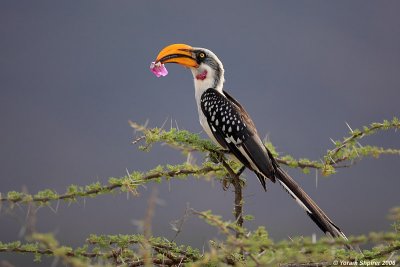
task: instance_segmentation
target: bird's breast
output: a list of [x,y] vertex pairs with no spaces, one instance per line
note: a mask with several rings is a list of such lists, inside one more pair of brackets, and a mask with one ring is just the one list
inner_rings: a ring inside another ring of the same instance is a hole
[[195,94],[196,102],[198,110],[199,121],[203,129],[211,140],[216,144],[221,147],[221,146],[214,136],[210,127],[208,123],[207,119],[202,110],[201,105],[201,98],[202,94],[209,88],[202,89],[201,87],[195,86]]

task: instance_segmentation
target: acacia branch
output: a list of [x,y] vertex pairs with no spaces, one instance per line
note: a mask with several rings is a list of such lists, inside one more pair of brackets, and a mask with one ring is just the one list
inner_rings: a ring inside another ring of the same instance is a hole
[[[311,168],[317,169],[321,170],[324,175],[328,175],[334,173],[334,168],[343,168],[348,167],[354,164],[354,160],[366,156],[370,156],[377,157],[382,154],[387,154],[400,155],[400,149],[387,149],[375,146],[355,146],[349,147],[354,141],[366,135],[372,134],[379,130],[396,129],[400,128],[400,123],[396,117],[390,122],[385,120],[383,123],[372,123],[370,127],[364,127],[362,131],[356,130],[352,131],[352,135],[344,140],[343,144],[339,141],[335,141],[336,148],[325,155],[323,160],[318,161],[306,159],[296,159],[289,155],[280,156],[279,154],[271,143],[266,144],[269,149],[279,163],[294,168],[299,168],[306,172]],[[149,150],[153,143],[160,142],[185,153],[189,153],[194,151],[221,154],[225,152],[208,140],[201,139],[198,134],[194,134],[184,130],[179,130],[172,128],[168,131],[158,128],[149,128],[134,122],[130,121],[130,126],[137,131],[141,132],[143,135],[133,141],[134,145],[140,141],[145,141],[145,145],[139,147],[144,150]],[[346,164],[338,164],[343,162],[351,162]],[[347,153],[339,153],[343,151]]]
[[[46,249],[40,249],[34,250],[21,247],[16,247],[14,248],[0,248],[0,252],[4,252],[25,253],[31,253],[45,255],[54,255],[54,251],[53,250],[48,248]],[[89,258],[101,257],[106,256],[107,258],[111,258],[113,256],[107,255],[107,257],[105,253],[96,252],[98,253],[91,252],[87,252],[77,253],[73,252],[69,251],[71,252],[66,252],[65,255],[69,257],[79,257],[77,256]]]
[[[364,126],[362,130],[356,129],[354,130],[347,124],[350,130],[350,136],[345,137],[343,141],[333,141],[336,147],[333,149],[328,151],[325,157],[325,165],[329,164],[333,161],[334,163],[336,160],[341,158],[344,150],[350,148],[356,149],[356,153],[358,148],[362,149],[363,147],[358,143],[359,147],[355,146],[357,140],[361,139],[366,136],[373,134],[380,130],[385,130],[394,129],[396,130],[400,128],[400,121],[395,116],[391,121],[385,120],[381,123],[372,123],[368,126]],[[400,149],[384,149],[382,148],[369,146],[370,153],[374,156],[381,154],[400,154]],[[367,152],[365,148],[363,152]]]
[[[221,163],[222,163],[224,167],[228,172],[231,177],[231,181],[234,187],[234,195],[235,193],[234,202],[234,213],[236,221],[236,224],[240,227],[244,226],[243,225],[243,201],[242,184],[239,175],[236,174],[232,169],[226,162],[224,159],[221,159]],[[240,233],[237,233],[237,237],[239,237]]]
[[114,236],[102,235],[98,236],[96,235],[92,235],[85,241],[91,245],[96,245],[102,247],[116,246],[121,248],[125,248],[131,245],[138,244],[142,244],[144,240],[150,245],[150,247],[163,253],[174,251],[172,252],[179,255],[175,257],[176,260],[184,257],[193,261],[198,260],[199,256],[196,250],[187,250],[187,248],[179,247],[173,242],[170,242],[164,239],[160,241],[160,238],[151,237],[147,237],[139,235],[120,235]]
[[35,195],[12,191],[8,192],[6,196],[0,194],[0,202],[20,203],[28,203],[35,202],[40,204],[44,204],[50,201],[61,200],[75,200],[79,197],[92,197],[98,195],[109,193],[116,189],[122,189],[133,192],[137,187],[137,186],[156,179],[178,177],[192,175],[202,176],[214,173],[221,172],[222,168],[218,166],[205,165],[200,167],[191,165],[184,164],[180,166],[167,166],[170,170],[164,170],[164,167],[160,166],[146,173],[133,173],[121,178],[110,178],[108,184],[102,186],[100,183],[96,183],[83,187],[79,188],[76,186],[70,186],[65,194],[58,194],[51,190],[47,190],[41,191]]
[[[90,259],[99,258],[103,258],[110,259],[115,258],[115,252],[106,253],[96,252],[98,253],[90,252],[79,253],[71,252],[67,252],[63,255],[71,258],[84,257]],[[44,255],[55,256],[55,251],[51,249],[40,249],[33,251],[29,249],[20,248],[0,248],[0,252],[22,253],[24,254],[28,253]],[[149,261],[154,264],[159,264],[167,266],[173,266],[177,264],[185,263],[189,260],[184,257],[174,257],[169,254],[171,258],[167,257],[166,259],[150,258]],[[138,260],[133,260],[129,261],[129,259],[124,259],[128,262],[127,266],[135,267],[138,266],[145,266],[145,260],[142,259]]]

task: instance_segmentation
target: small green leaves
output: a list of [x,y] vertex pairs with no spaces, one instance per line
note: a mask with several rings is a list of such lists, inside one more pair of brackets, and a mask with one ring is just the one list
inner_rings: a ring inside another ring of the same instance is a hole
[[324,158],[324,165],[321,172],[325,175],[330,175],[336,172],[332,169],[339,167],[339,163],[344,162],[351,162],[356,159],[359,159],[366,156],[371,156],[377,158],[382,154],[400,155],[400,149],[386,149],[381,147],[373,146],[362,146],[359,142],[360,139],[366,136],[374,134],[379,130],[400,129],[400,124],[398,118],[394,117],[391,121],[385,120],[381,123],[372,123],[368,126],[363,126],[362,130],[356,129],[350,131],[350,136],[343,139],[343,141],[334,141],[335,145],[335,149],[329,150]]
[[243,218],[243,220],[248,221],[253,221],[254,220],[254,216],[252,215],[244,215]]
[[327,176],[331,175],[335,173],[336,173],[336,169],[331,165],[329,164],[325,164],[327,165],[324,165],[321,171],[322,173],[322,175]]
[[13,191],[11,191],[7,193],[7,199],[9,199],[9,201],[13,202],[17,202],[19,201],[23,198],[24,194],[19,192]]
[[58,194],[54,191],[50,189],[46,189],[41,191],[34,195],[32,199],[37,202],[41,205],[49,205],[50,203],[50,201],[59,199],[59,198]]

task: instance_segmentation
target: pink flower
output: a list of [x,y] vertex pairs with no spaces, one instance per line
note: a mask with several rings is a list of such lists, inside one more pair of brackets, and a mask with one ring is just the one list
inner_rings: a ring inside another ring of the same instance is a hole
[[158,77],[162,76],[166,76],[168,73],[167,69],[166,69],[164,64],[161,64],[161,62],[155,63],[156,62],[152,62],[150,66],[150,70]]

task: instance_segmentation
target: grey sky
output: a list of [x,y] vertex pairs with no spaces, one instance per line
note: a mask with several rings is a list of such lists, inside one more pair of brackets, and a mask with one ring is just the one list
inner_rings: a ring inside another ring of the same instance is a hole
[[[355,128],[372,122],[399,116],[400,80],[400,22],[398,1],[192,1],[19,1],[3,0],[0,4],[0,136],[0,192],[20,191],[24,185],[33,193],[48,187],[62,193],[69,184],[85,185],[97,181],[107,182],[108,177],[125,175],[126,170],[147,170],[159,164],[184,162],[180,154],[165,147],[155,146],[151,153],[143,153],[130,143],[134,135],[126,121],[145,122],[148,118],[150,126],[160,126],[166,118],[177,122],[180,128],[201,132],[197,117],[191,73],[180,66],[168,65],[168,77],[157,79],[147,68],[164,46],[178,42],[208,48],[217,54],[224,64],[226,72],[225,88],[241,102],[252,116],[260,133],[268,136],[280,152],[318,160],[332,145],[329,138],[339,139],[348,133],[345,121]],[[306,175],[293,170],[288,170],[311,196],[348,235],[389,229],[389,223],[385,217],[390,208],[399,204],[399,157],[385,156],[378,160],[365,159],[352,168],[340,170],[338,174],[327,178],[320,177],[316,188],[314,174]],[[140,189],[141,197],[127,200],[124,194],[108,195],[70,205],[61,202],[56,215],[48,208],[39,209],[37,227],[41,232],[54,232],[62,244],[79,246],[90,233],[121,234],[135,233],[137,229],[131,222],[143,218],[151,186]],[[264,224],[272,237],[278,240],[289,236],[321,233],[279,185],[269,184],[269,191],[265,194],[254,175],[247,173],[245,212],[256,216],[249,228]],[[223,191],[220,184],[190,178],[186,181],[173,181],[156,185],[166,206],[157,207],[153,234],[173,238],[169,223],[182,215],[187,204],[198,210],[210,209],[228,219],[232,217],[232,193]],[[217,234],[202,221],[192,216],[184,227],[176,242],[190,244],[201,249]],[[4,206],[0,214],[0,241],[16,240],[27,210],[15,208],[11,216]],[[391,131],[365,139],[361,143],[400,148],[399,135]],[[14,259],[6,255],[0,256],[19,266],[26,260],[31,263],[31,256]]]

